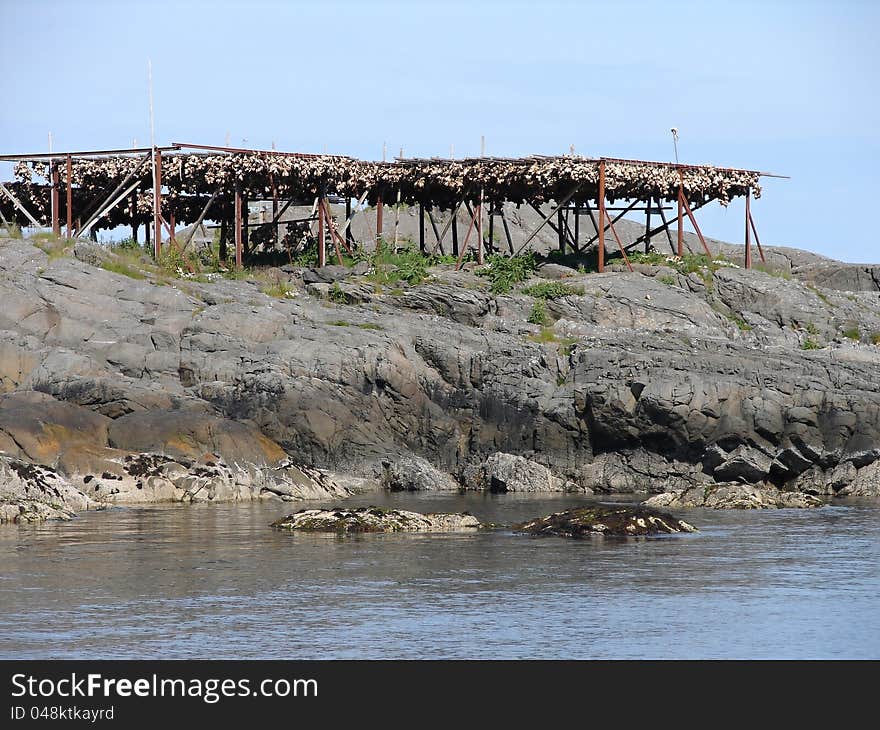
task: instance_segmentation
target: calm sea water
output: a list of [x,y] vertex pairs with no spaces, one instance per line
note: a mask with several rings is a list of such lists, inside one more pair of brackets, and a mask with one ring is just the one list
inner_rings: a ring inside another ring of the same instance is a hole
[[[842,503],[818,510],[730,512],[694,511],[680,514],[701,528],[699,534],[645,539],[537,539],[500,532],[478,534],[376,535],[343,538],[276,532],[266,525],[302,504],[155,506],[85,514],[71,523],[0,527],[0,658],[523,658],[880,657],[880,503]],[[576,497],[372,495],[350,503],[377,503],[427,511],[470,511],[484,520],[507,523],[555,511],[585,501]]]

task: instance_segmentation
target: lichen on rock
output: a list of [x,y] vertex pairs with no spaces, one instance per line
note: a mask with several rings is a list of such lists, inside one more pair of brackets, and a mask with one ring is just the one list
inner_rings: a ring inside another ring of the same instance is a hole
[[386,509],[373,506],[354,508],[303,509],[271,523],[273,528],[307,532],[354,533],[430,532],[449,531],[467,531],[479,529],[482,525],[476,518],[467,513],[431,513],[425,514],[395,509]]
[[591,505],[584,507],[577,507],[543,517],[536,518],[513,526],[514,531],[537,536],[557,536],[578,538],[593,535],[620,536],[640,536],[698,531],[694,526],[667,513],[639,505],[635,506],[625,505],[614,506],[602,505]]

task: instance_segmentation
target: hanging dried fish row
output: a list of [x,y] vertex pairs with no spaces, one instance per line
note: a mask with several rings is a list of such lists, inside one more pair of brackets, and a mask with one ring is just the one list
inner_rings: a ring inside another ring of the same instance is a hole
[[[273,197],[309,202],[320,194],[359,198],[366,192],[369,203],[398,200],[410,204],[418,202],[448,210],[465,198],[474,199],[481,193],[488,202],[538,203],[567,198],[580,203],[597,200],[600,160],[571,155],[552,157],[450,159],[411,159],[385,163],[362,161],[350,157],[262,152],[224,153],[171,153],[162,154],[163,210],[173,211],[178,224],[195,222],[209,197],[219,190],[212,212],[213,216],[232,216],[232,199],[236,188],[248,200],[263,200]],[[717,199],[722,205],[749,192],[760,197],[760,172],[703,166],[686,166],[623,160],[605,160],[605,191],[607,200],[660,198],[669,201],[676,200],[680,186],[690,203]],[[111,195],[121,185],[136,187],[135,191],[104,217],[95,227],[104,228],[150,221],[153,206],[151,160],[145,154],[72,159],[73,209],[80,212]],[[50,215],[50,190],[47,165],[40,161],[20,162],[15,169],[16,182],[7,185],[35,216],[45,222]],[[4,195],[0,208],[5,218],[21,219],[21,215]],[[66,191],[66,171],[62,169],[61,188]]]

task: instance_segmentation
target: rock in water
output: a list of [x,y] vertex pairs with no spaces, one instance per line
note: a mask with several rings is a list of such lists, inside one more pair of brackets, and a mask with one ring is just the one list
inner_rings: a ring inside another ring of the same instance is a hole
[[7,522],[39,522],[45,520],[68,520],[75,516],[75,510],[94,508],[99,506],[86,495],[50,468],[32,464],[6,455],[0,455],[0,524]]
[[661,493],[650,498],[644,504],[649,507],[666,507],[687,508],[702,507],[714,509],[746,509],[803,508],[820,507],[825,504],[822,500],[812,495],[800,492],[785,492],[769,485],[758,487],[753,485],[737,483],[714,485],[702,485],[681,491]]
[[618,506],[594,505],[590,506],[574,508],[514,525],[515,531],[532,535],[547,536],[580,537],[596,534],[619,536],[636,536],[697,531],[695,527],[667,513],[641,506],[622,505]]
[[304,509],[271,523],[272,527],[299,531],[340,533],[397,532],[420,532],[473,530],[481,527],[480,522],[474,517],[466,513],[435,513],[423,514],[414,512],[370,506],[355,508]]

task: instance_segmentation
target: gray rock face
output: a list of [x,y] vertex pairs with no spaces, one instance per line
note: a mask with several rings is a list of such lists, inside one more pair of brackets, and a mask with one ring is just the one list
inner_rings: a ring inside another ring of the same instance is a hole
[[561,492],[580,491],[592,494],[588,488],[582,488],[573,482],[556,477],[547,467],[517,455],[497,452],[480,464],[467,467],[463,474],[463,481],[467,489],[487,491],[494,493],[521,492]]
[[458,491],[461,487],[450,475],[439,470],[424,458],[410,455],[387,461],[382,462],[383,471],[381,481],[383,488],[393,491]]
[[821,495],[875,493],[880,430],[880,303],[876,291],[834,289],[800,273],[820,263],[826,272],[847,267],[820,257],[768,249],[768,259],[789,278],[727,267],[684,274],[664,265],[633,273],[577,274],[565,278],[585,293],[546,302],[548,330],[526,322],[535,301],[518,290],[494,297],[483,278],[434,266],[426,284],[381,290],[351,272],[332,297],[327,281],[308,285],[326,288],[326,297],[273,298],[248,281],[177,281],[163,285],[102,270],[100,250],[52,260],[25,241],[2,240],[0,249],[0,392],[0,451],[77,474],[130,453],[150,452],[195,462],[211,452],[228,464],[255,463],[267,469],[288,455],[301,465],[372,479],[391,457],[417,455],[445,473],[460,475],[500,453],[549,467],[549,477],[513,458],[504,471],[476,469],[474,479],[501,485],[570,483],[594,491],[682,491],[729,480]]

